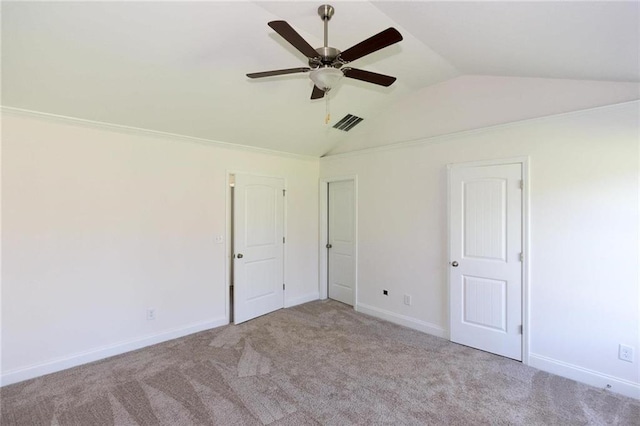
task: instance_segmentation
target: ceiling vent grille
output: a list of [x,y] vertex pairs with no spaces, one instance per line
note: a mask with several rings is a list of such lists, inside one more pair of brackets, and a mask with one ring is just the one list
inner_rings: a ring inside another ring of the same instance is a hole
[[333,128],[347,132],[348,131],[361,122],[364,119],[350,114],[348,114],[335,124]]

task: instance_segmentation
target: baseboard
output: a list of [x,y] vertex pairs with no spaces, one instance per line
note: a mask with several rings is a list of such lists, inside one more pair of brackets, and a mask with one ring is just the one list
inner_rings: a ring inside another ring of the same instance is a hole
[[287,308],[306,303],[317,300],[319,300],[320,296],[319,297],[319,292],[314,292],[301,297],[286,300],[285,303],[285,308]]
[[208,321],[172,329],[159,333],[142,337],[79,353],[40,364],[30,366],[6,372],[0,376],[0,386],[4,386],[45,375],[114,356],[195,333],[214,328],[228,324],[228,319],[224,317]]
[[379,318],[383,319],[390,322],[410,328],[429,334],[439,337],[445,338],[447,337],[447,333],[445,329],[435,324],[423,321],[410,317],[375,307],[360,303],[357,303],[355,307],[356,311]]
[[640,399],[640,384],[611,376],[592,370],[588,369],[558,360],[537,354],[529,354],[529,365],[544,371],[564,377],[596,387],[609,390],[636,399]]

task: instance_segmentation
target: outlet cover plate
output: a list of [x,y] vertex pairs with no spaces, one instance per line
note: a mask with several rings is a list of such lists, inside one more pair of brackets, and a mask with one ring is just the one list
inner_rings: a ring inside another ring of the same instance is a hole
[[619,346],[619,359],[625,361],[629,362],[633,362],[633,347],[621,344]]

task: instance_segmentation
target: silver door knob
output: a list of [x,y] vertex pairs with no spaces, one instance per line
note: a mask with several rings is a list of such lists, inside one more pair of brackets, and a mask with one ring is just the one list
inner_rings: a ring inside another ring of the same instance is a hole
[[242,257],[243,259],[243,254],[242,253],[238,253],[237,256],[237,258],[241,259]]
[[459,265],[457,261],[453,261],[451,264],[452,267],[458,267]]
[[329,243],[327,243],[326,246],[327,249],[331,249],[332,247],[333,246]]

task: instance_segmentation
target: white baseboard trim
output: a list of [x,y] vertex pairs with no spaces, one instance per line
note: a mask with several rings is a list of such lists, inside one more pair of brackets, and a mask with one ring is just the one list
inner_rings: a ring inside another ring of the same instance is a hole
[[301,297],[286,300],[285,303],[285,308],[287,308],[306,303],[317,300],[319,300],[320,296],[319,297],[319,292],[314,292]]
[[173,328],[159,333],[138,338],[95,349],[74,354],[42,363],[8,371],[0,376],[0,386],[4,386],[45,375],[114,356],[192,334],[228,324],[228,320],[225,316],[208,321],[188,325],[184,327]]
[[447,333],[445,329],[435,324],[427,322],[403,315],[361,303],[357,303],[355,307],[356,311],[382,319],[400,325],[439,337],[445,338],[447,337]]
[[[544,371],[590,385],[596,387],[609,390],[636,399],[640,399],[640,383],[636,383],[611,376],[592,370],[541,355],[531,353],[529,356],[529,365]],[[606,387],[610,384],[610,388]]]

